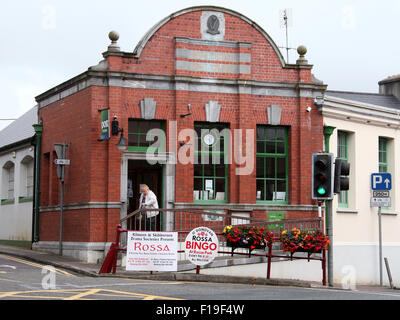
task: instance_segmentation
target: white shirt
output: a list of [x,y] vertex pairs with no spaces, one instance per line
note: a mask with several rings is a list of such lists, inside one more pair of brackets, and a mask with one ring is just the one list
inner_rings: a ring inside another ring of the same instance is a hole
[[[143,203],[147,206],[144,207],[147,209],[153,209],[151,208],[157,209],[159,208],[157,198],[155,194],[150,189],[148,193],[145,197],[145,202]],[[149,218],[157,216],[159,213],[159,211],[147,211],[146,214],[147,218]],[[144,196],[143,193],[142,193],[140,197],[140,208],[142,205],[142,200]]]

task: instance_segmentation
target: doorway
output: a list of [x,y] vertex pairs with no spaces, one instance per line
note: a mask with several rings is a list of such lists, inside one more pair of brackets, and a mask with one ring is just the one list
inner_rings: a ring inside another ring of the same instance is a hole
[[[157,197],[158,203],[160,208],[162,208],[163,199],[162,180],[162,176],[163,170],[162,165],[158,164],[154,165],[150,165],[146,160],[128,160],[128,213],[133,212],[139,208],[140,194],[140,188],[143,183],[149,186],[150,190],[154,192]],[[161,222],[161,215],[159,214],[156,218],[157,231],[160,231]],[[145,226],[141,226],[141,230],[143,230]],[[141,222],[144,224],[144,221]]]

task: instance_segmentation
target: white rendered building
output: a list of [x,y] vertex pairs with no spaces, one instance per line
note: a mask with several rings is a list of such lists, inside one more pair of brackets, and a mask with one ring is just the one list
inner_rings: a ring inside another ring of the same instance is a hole
[[30,246],[32,239],[32,223],[33,209],[34,187],[34,148],[31,143],[32,137],[36,134],[32,125],[37,123],[37,107],[34,107],[0,132],[0,192],[1,196],[0,215],[0,243],[7,244]]

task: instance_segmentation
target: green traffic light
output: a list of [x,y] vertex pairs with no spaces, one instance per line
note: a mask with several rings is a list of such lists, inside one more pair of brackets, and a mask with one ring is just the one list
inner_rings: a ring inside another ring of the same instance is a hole
[[317,191],[319,195],[325,195],[326,193],[325,187],[324,189],[322,186],[318,188]]

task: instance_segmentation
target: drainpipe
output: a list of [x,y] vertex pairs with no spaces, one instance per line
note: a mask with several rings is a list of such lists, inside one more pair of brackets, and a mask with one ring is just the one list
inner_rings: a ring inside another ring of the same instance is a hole
[[[332,200],[328,200],[330,201],[326,201],[325,218],[326,233],[330,241],[330,244],[328,248],[328,283],[331,288],[334,284],[333,281],[333,223],[332,218],[333,214],[332,205]],[[325,126],[323,131],[325,140],[325,151],[330,153],[330,138],[336,128],[329,126]]]
[[40,195],[40,187],[41,165],[41,146],[42,138],[43,126],[44,125],[40,124],[33,125],[35,132],[35,174],[34,178],[35,182],[34,189],[34,199],[33,222],[33,242],[39,242],[39,217]]

